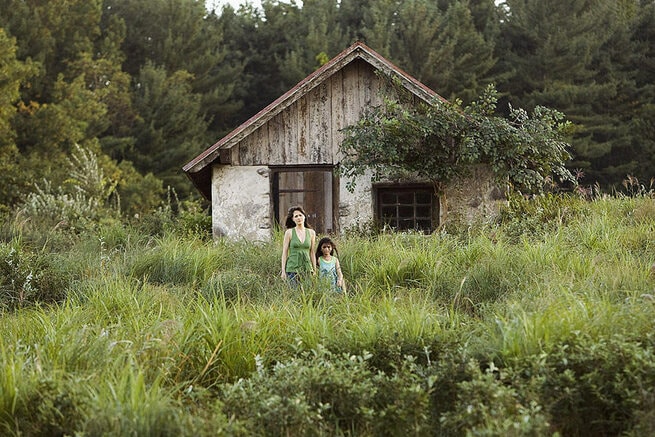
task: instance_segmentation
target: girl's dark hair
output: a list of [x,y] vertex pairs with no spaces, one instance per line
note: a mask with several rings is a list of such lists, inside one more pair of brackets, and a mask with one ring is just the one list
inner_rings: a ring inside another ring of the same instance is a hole
[[293,228],[297,225],[295,223],[293,220],[293,215],[295,211],[300,211],[305,217],[305,224],[304,222],[305,227],[310,228],[312,227],[308,224],[307,217],[307,215],[301,206],[295,206],[290,208],[289,208],[285,223],[286,229]]
[[329,244],[332,246],[332,250],[331,255],[334,256],[338,256],[338,251],[336,246],[334,242],[328,237],[324,237],[319,240],[319,241],[317,245],[316,254],[316,259],[318,264],[318,260],[322,255],[322,251],[321,249],[323,244]]

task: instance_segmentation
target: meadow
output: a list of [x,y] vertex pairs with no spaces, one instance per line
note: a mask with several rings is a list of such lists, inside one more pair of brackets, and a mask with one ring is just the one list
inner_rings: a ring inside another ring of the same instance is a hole
[[58,227],[40,228],[26,221],[7,220],[1,231],[0,254],[0,434],[15,436],[394,436],[398,435],[481,436],[642,436],[655,434],[655,229],[655,197],[652,192],[636,196],[599,196],[591,201],[568,195],[513,200],[497,221],[466,227],[447,227],[434,234],[349,231],[336,238],[349,293],[336,295],[314,281],[292,290],[279,278],[280,232],[271,242],[211,241],[202,217],[143,219],[139,224],[108,220],[78,229]]

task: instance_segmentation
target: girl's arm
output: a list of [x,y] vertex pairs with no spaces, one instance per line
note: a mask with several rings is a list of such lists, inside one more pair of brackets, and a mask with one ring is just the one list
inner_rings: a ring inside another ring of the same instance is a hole
[[310,251],[310,258],[312,269],[312,273],[314,273],[318,270],[316,267],[317,263],[316,252],[316,242],[315,240],[316,234],[314,230],[310,229],[311,242]]
[[337,274],[337,286],[341,287],[343,292],[347,291],[346,290],[345,283],[340,265],[339,259],[335,257],[335,261],[336,261],[335,265]]
[[281,276],[284,280],[286,277],[286,264],[288,256],[288,250],[291,237],[291,230],[289,229],[285,231],[282,248],[281,263]]

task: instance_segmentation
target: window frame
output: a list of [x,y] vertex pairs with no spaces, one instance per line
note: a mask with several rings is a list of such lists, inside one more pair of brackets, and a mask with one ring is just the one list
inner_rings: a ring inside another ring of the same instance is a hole
[[[396,211],[394,219],[396,226],[391,225],[391,228],[398,232],[410,230],[419,231],[428,234],[433,232],[438,228],[439,224],[440,201],[438,196],[434,193],[434,189],[432,185],[428,183],[378,183],[373,185],[374,209],[374,217],[377,224],[381,227],[386,227],[388,223],[383,212],[384,208],[396,207]],[[421,193],[428,194],[430,199],[429,206],[430,210],[428,215],[417,215],[417,207],[425,208],[428,204],[424,202],[417,202],[416,193]],[[398,201],[398,195],[412,193],[412,202],[402,202]],[[392,203],[385,203],[382,196],[390,194],[396,196],[396,201]],[[403,219],[413,221],[411,228],[399,225]],[[417,222],[430,220],[429,228],[421,227],[417,227]],[[412,208],[412,215],[401,214],[400,208],[408,208]]]

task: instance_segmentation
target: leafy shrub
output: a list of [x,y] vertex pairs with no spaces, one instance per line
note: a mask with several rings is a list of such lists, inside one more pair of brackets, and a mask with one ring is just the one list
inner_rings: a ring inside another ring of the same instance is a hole
[[207,208],[203,208],[199,202],[195,201],[188,201],[180,202],[174,189],[169,187],[166,198],[166,202],[157,208],[146,214],[136,216],[136,224],[140,230],[148,235],[155,236],[162,236],[167,233],[185,237],[192,237],[207,241],[211,240],[212,234],[212,219]]
[[68,161],[70,176],[64,185],[53,188],[50,181],[44,179],[42,186],[36,185],[35,191],[29,195],[20,210],[17,219],[29,223],[30,227],[41,230],[66,230],[77,233],[93,228],[101,219],[118,217],[119,212],[114,195],[117,182],[106,176],[96,154],[92,151],[76,145],[72,155]]
[[81,429],[84,421],[85,410],[88,406],[89,399],[83,389],[80,381],[70,381],[66,379],[46,377],[37,381],[31,387],[25,387],[26,392],[21,394],[17,407],[13,414],[14,430],[18,430],[20,435],[34,436],[39,435],[58,436],[75,435],[77,430]]
[[528,368],[542,380],[541,393],[544,406],[549,412],[553,426],[564,435],[620,435],[638,424],[643,425],[648,411],[652,411],[653,401],[652,387],[655,387],[655,352],[652,338],[646,342],[636,341],[617,335],[610,338],[595,339],[584,335],[579,335],[560,345],[546,357],[539,360],[532,356]]
[[0,308],[14,310],[40,303],[50,304],[64,301],[67,293],[67,288],[72,278],[68,272],[62,269],[57,255],[46,253],[38,253],[23,251],[18,243],[8,245],[0,245]]
[[357,355],[344,354],[337,356],[320,346],[313,351],[302,353],[298,358],[275,364],[269,371],[259,364],[257,372],[249,379],[226,385],[222,388],[222,410],[227,417],[233,416],[239,424],[257,435],[332,435],[344,433],[383,435],[398,435],[399,431],[420,435],[428,432],[429,389],[422,377],[416,372],[411,359],[407,359],[404,366],[391,375],[373,371],[368,364],[369,354]]
[[482,371],[476,361],[470,361],[467,366],[468,379],[456,383],[456,398],[451,409],[441,416],[440,420],[442,429],[449,435],[525,436],[542,436],[548,434],[549,426],[546,415],[539,404],[535,400],[527,401],[512,387],[503,383],[494,372],[495,368],[492,366]]

